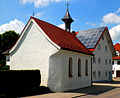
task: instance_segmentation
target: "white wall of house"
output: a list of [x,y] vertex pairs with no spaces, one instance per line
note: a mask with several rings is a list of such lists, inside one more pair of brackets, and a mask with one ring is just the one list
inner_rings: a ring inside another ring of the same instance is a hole
[[6,55],[6,65],[10,65],[10,56],[8,55]]
[[[93,60],[93,68],[92,66],[93,70],[92,68],[93,74],[92,76],[93,82],[102,81],[111,80],[112,78],[112,54],[109,47],[109,46],[105,35],[106,31],[103,36],[104,36],[103,40],[102,37],[97,46],[98,47],[96,47],[94,52],[93,52],[95,55],[95,63]],[[106,48],[107,46],[107,50]]]
[[[66,91],[80,88],[84,87],[91,86],[91,56],[89,55],[73,52],[69,51],[62,50],[60,51],[59,52],[55,54],[50,57],[50,66],[49,75],[51,76],[50,79],[50,80],[54,80],[49,82],[48,83],[49,87],[50,87],[56,91]],[[72,59],[72,77],[69,77],[68,73],[69,67],[69,60],[70,56]],[[81,76],[78,76],[78,59],[81,59]],[[88,76],[85,75],[85,62],[87,58],[88,62]],[[56,79],[56,83],[55,81]],[[56,85],[58,86],[55,86]],[[53,87],[55,88],[52,88]]]
[[113,66],[112,64],[112,69],[114,73],[113,76],[113,77],[117,77],[117,71],[120,71],[120,65],[116,63],[118,62],[116,61],[120,61],[120,60],[113,60],[114,62]]
[[21,70],[36,69],[40,69],[41,73],[41,85],[47,86],[49,68],[49,60],[50,56],[59,51],[58,50],[58,49],[53,46],[50,42],[48,42],[47,38],[44,37],[43,32],[42,30],[41,32],[41,30],[37,28],[36,23],[35,25],[32,21],[30,25],[30,26],[26,31],[23,36],[22,40],[19,43],[16,49],[11,53],[10,58],[10,69],[13,70]]

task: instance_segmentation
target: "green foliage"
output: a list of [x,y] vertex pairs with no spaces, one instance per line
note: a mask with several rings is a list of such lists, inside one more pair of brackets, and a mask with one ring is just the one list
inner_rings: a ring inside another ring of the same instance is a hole
[[4,66],[0,66],[0,70],[9,70],[10,68],[10,66],[8,65]]
[[1,65],[1,66],[5,66],[6,64],[6,60],[2,60],[0,61]]
[[[11,48],[15,43],[17,40],[19,36],[19,34],[18,34],[14,31],[11,30],[9,31],[4,32],[6,33],[0,34],[0,62],[1,64],[1,60],[5,60],[5,56],[1,54]],[[3,67],[3,64],[2,65]]]
[[0,43],[1,49],[0,50],[2,50],[2,52],[3,52],[11,48],[15,43],[19,36],[15,31],[10,31],[12,30],[8,31],[4,32],[6,33],[1,34],[0,39],[1,40]]

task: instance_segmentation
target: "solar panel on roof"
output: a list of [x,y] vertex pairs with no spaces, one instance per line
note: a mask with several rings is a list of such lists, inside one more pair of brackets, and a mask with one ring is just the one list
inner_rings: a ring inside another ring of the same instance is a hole
[[87,30],[81,31],[80,30],[76,36],[77,36],[77,37],[84,45],[85,46],[88,48],[94,48],[101,35],[105,29],[105,27],[99,27],[99,28]]

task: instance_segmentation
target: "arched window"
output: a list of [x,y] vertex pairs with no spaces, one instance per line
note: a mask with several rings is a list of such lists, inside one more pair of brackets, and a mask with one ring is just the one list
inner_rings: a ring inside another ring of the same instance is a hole
[[69,73],[69,77],[72,77],[72,58],[70,56],[69,61],[69,68],[68,73],[69,71],[68,75]]
[[81,76],[81,59],[79,57],[78,62],[78,76]]
[[88,76],[88,60],[86,58],[85,65],[85,75]]

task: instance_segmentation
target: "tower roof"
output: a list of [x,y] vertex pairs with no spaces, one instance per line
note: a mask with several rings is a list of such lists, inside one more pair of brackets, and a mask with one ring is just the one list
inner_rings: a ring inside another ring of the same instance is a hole
[[67,11],[65,15],[62,19],[62,21],[66,21],[67,20],[72,23],[74,21],[71,17],[69,13],[68,9],[67,7]]

